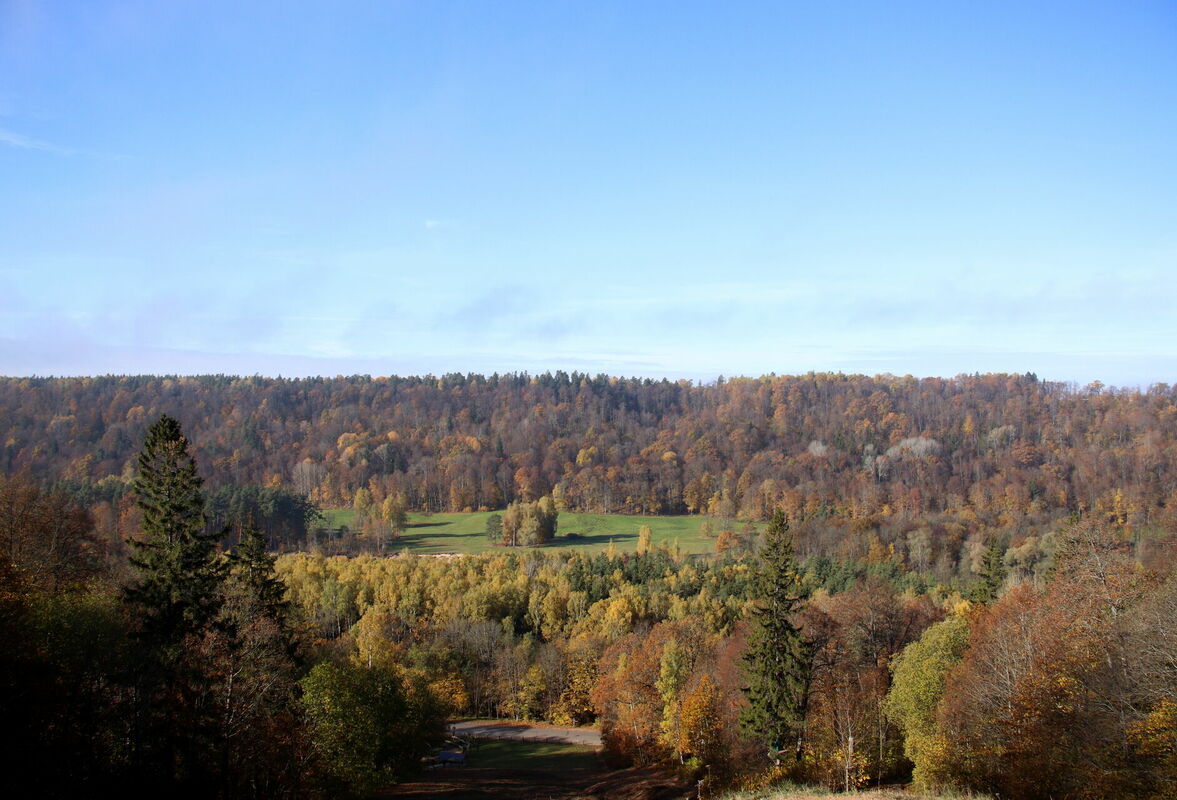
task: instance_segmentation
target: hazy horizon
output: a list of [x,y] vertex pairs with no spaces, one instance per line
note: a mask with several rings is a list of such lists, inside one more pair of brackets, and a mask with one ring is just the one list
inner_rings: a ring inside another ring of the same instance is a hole
[[1156,386],[1171,386],[1166,382],[1158,381],[1147,384],[1109,384],[1097,378],[1084,383],[1071,380],[1057,380],[1033,373],[990,372],[943,375],[914,375],[910,373],[867,373],[832,370],[815,370],[803,373],[772,372],[756,374],[731,373],[708,377],[692,377],[671,374],[651,375],[596,372],[556,368],[536,371],[524,370],[498,371],[424,371],[412,373],[375,372],[313,373],[276,373],[272,374],[232,372],[152,373],[118,373],[0,375],[0,380],[71,380],[109,378],[193,379],[223,377],[239,380],[255,379],[268,380],[331,380],[361,378],[373,380],[441,378],[448,375],[473,376],[485,378],[527,375],[533,378],[561,373],[587,375],[592,378],[605,377],[618,380],[664,380],[698,386],[715,386],[722,382],[779,378],[803,378],[809,375],[837,375],[849,378],[864,377],[870,379],[956,380],[988,375],[1020,376],[1030,374],[1039,381],[1064,385],[1076,391],[1095,387],[1107,391],[1147,391]]

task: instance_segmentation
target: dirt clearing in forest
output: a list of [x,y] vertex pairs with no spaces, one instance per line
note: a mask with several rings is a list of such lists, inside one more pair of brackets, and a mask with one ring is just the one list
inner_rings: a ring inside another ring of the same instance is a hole
[[598,729],[586,727],[569,727],[499,720],[468,720],[449,724],[453,734],[466,738],[559,743],[597,748],[603,744]]
[[[447,800],[539,800],[683,800],[694,796],[692,785],[654,769],[607,770],[598,757],[597,747],[554,738],[571,732],[579,734],[597,734],[593,729],[562,729],[549,726],[522,726],[509,724],[493,725],[498,738],[476,740],[467,755],[466,765],[434,768],[378,796],[400,798],[443,798]],[[469,739],[468,731],[489,724],[483,721],[466,725],[458,734]],[[505,737],[529,736],[522,740]]]

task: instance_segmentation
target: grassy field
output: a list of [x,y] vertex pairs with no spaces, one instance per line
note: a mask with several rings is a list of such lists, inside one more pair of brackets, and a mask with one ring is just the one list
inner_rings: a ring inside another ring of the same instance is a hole
[[468,765],[472,767],[502,769],[520,769],[565,772],[571,770],[588,770],[600,768],[596,750],[588,746],[546,742],[529,742],[483,739],[477,740],[468,757]]
[[[588,514],[564,512],[559,515],[556,539],[545,547],[554,549],[571,548],[593,553],[607,549],[611,540],[619,551],[632,553],[636,548],[639,528],[643,525],[650,525],[653,544],[664,542],[672,546],[676,541],[683,551],[689,553],[714,553],[715,538],[701,535],[700,527],[705,518],[697,516],[643,516]],[[424,554],[453,553],[475,554],[510,550],[489,544],[485,534],[486,519],[491,512],[474,513],[410,514],[408,530],[392,545],[396,549],[407,548],[412,552]],[[354,526],[355,511],[351,509],[334,509],[323,511],[329,527]],[[717,534],[720,525],[713,523]]]

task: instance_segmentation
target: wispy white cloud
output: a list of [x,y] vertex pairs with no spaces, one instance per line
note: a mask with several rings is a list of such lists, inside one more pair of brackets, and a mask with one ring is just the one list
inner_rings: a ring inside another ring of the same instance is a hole
[[46,142],[23,135],[0,127],[0,144],[20,149],[36,150],[69,156],[75,155],[77,151],[73,149]]

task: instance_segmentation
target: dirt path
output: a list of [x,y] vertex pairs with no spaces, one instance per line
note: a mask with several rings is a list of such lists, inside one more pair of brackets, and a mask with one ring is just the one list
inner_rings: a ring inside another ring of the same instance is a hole
[[695,796],[692,786],[653,769],[606,771],[575,771],[561,774],[541,771],[467,768],[453,768],[434,772],[380,794],[379,798],[443,798],[447,800],[688,800]]
[[450,723],[450,728],[458,735],[469,738],[543,742],[554,742],[600,748],[602,743],[599,731],[593,728],[568,727],[497,720],[470,720]]
[[[609,770],[598,760],[589,758],[583,767],[566,768],[550,756],[537,758],[534,768],[494,768],[478,757],[480,750],[476,748],[468,765],[434,769],[379,794],[379,798],[402,798],[452,800],[636,800],[687,800],[694,797],[693,784],[652,768],[619,770]],[[601,736],[596,729],[521,723],[499,720],[466,720],[448,724],[452,731],[465,738],[507,740],[601,748]]]

